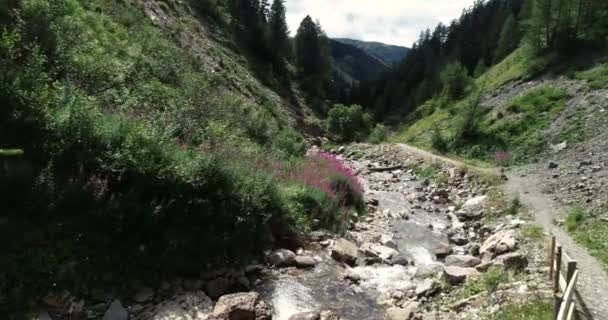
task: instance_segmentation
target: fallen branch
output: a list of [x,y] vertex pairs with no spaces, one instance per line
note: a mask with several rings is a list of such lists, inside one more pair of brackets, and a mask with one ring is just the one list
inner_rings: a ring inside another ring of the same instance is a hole
[[403,169],[403,165],[399,165],[395,166],[387,167],[369,168],[369,171],[374,172],[381,172],[392,171],[396,170]]

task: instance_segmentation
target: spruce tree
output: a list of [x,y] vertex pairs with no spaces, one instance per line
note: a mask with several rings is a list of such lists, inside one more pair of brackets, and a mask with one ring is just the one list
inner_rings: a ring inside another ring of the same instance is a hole
[[310,16],[306,16],[301,23],[299,27],[295,38],[296,48],[296,62],[298,73],[304,84],[315,96],[324,97],[324,87],[328,80],[330,69],[330,55],[328,41],[319,24],[314,22]]
[[270,9],[269,20],[270,46],[273,50],[273,54],[280,60],[287,58],[291,55],[291,46],[289,38],[289,31],[286,19],[286,12],[284,0],[274,0]]
[[495,54],[495,62],[499,62],[519,46],[520,34],[518,24],[515,17],[512,13],[507,19],[504,24],[498,41],[497,48]]

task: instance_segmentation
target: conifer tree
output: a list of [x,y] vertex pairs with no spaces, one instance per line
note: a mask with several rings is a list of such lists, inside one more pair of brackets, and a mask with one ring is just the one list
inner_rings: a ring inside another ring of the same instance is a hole
[[295,38],[296,48],[296,62],[298,73],[304,84],[313,94],[320,97],[324,97],[324,87],[328,80],[330,69],[330,56],[328,42],[326,37],[321,28],[319,22],[315,23],[310,16],[306,16],[301,23],[299,27]]
[[519,46],[520,34],[518,24],[515,17],[512,13],[507,19],[504,24],[499,38],[495,55],[495,62],[499,62],[515,49]]
[[269,21],[270,45],[273,50],[273,54],[280,59],[284,59],[290,57],[291,53],[291,45],[289,39],[289,31],[286,19],[286,12],[284,0],[274,0],[271,7],[269,17]]

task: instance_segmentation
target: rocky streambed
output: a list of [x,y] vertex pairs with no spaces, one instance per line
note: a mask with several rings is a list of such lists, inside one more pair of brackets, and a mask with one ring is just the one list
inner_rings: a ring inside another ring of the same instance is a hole
[[[474,173],[446,165],[432,163],[401,151],[395,146],[356,146],[335,151],[355,169],[364,184],[368,215],[353,218],[345,235],[336,235],[321,231],[311,232],[304,247],[294,251],[280,248],[267,254],[265,261],[229,270],[221,270],[200,279],[179,279],[161,284],[158,289],[142,288],[128,301],[122,302],[108,295],[100,297],[97,304],[72,299],[62,318],[117,320],[136,319],[168,320],[173,319],[264,319],[287,320],[312,319],[461,319],[472,316],[479,319],[496,312],[501,304],[513,300],[548,294],[544,279],[545,268],[539,247],[522,238],[520,229],[527,223],[517,217],[500,214],[503,209],[495,200],[495,189]],[[472,297],[463,295],[456,289],[483,276],[491,267],[519,274],[518,281],[511,281],[491,292],[481,292]]]

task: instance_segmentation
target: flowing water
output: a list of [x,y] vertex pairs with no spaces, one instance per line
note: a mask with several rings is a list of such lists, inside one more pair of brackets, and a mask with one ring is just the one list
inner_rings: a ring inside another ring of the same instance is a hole
[[263,297],[272,303],[274,311],[273,319],[286,320],[295,313],[318,310],[333,310],[339,313],[342,319],[351,320],[362,319],[379,320],[386,319],[386,307],[377,302],[382,293],[398,291],[404,292],[415,287],[423,279],[416,279],[414,276],[418,267],[440,264],[433,254],[434,247],[441,242],[447,242],[445,232],[448,222],[444,213],[429,213],[423,210],[412,210],[412,205],[405,200],[406,189],[400,191],[374,191],[372,195],[380,201],[379,210],[389,210],[393,212],[415,212],[408,221],[397,218],[391,219],[389,226],[398,245],[398,251],[408,257],[412,264],[407,266],[379,264],[352,268],[351,272],[358,274],[361,278],[360,284],[356,285],[342,278],[346,268],[330,258],[328,250],[318,251],[314,253],[322,258],[322,262],[312,270],[303,270],[285,269],[271,277],[267,278],[259,289]]

